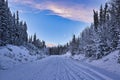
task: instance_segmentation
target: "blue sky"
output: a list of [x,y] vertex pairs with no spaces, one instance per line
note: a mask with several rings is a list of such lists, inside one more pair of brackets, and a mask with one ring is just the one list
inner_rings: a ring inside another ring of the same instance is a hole
[[105,3],[107,1],[105,0],[9,0],[9,5],[11,9],[13,12],[17,10],[19,10],[20,14],[20,19],[26,21],[28,25],[28,34],[31,35],[35,33],[36,33],[38,38],[42,40],[46,41],[47,45],[50,46],[51,46],[59,44],[64,44],[71,40],[73,34],[76,34],[74,35],[78,36],[82,30],[86,27],[90,25],[93,20],[92,17],[93,17],[93,13],[92,11],[93,9],[98,10],[100,5]]

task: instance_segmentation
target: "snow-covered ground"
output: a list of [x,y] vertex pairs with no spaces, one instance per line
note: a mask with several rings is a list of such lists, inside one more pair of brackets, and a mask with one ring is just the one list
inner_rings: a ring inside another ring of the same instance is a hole
[[116,74],[120,76],[120,64],[116,62],[118,62],[118,58],[119,54],[118,56],[119,52],[118,50],[115,51],[106,56],[101,59],[95,60],[93,60],[89,58],[84,57],[84,55],[82,54],[73,56],[72,58],[73,58],[80,61],[81,62],[95,66],[101,68],[110,72],[114,74]]
[[[13,68],[6,70],[1,70],[0,73],[0,80],[119,80],[120,78],[119,76],[113,75],[109,72],[106,71],[104,74],[102,73],[101,72],[98,68],[90,67],[88,64],[87,66],[84,64],[80,63],[77,61],[71,58],[66,57],[62,56],[51,56],[49,57],[48,57],[38,61],[29,63],[28,64],[20,65],[17,66]],[[105,75],[107,74],[111,74],[113,76]]]
[[23,46],[16,46],[12,45],[8,45],[6,46],[0,47],[0,69],[4,70],[10,68],[11,68],[15,65],[21,64],[25,63],[30,62],[41,59],[43,57],[44,57],[46,56],[42,54],[38,54],[30,55],[30,50],[29,50]]
[[118,62],[118,55],[119,51],[115,51],[111,53],[107,56],[106,56],[103,58],[99,60],[95,60],[90,63],[90,64],[94,65],[98,67],[100,67],[109,71],[117,74],[120,75],[120,64]]
[[46,56],[42,54],[34,54],[30,55],[31,53],[31,51],[35,53],[35,52],[23,46],[19,46],[7,45],[8,46],[0,47],[0,80],[120,80],[120,64],[117,63],[118,55],[119,52],[117,50],[111,53],[107,56],[103,57],[102,59],[96,60],[89,59],[83,56],[85,55],[82,54],[73,56],[72,57],[70,52],[67,52],[66,54],[59,56],[49,56],[45,58],[41,59],[41,58]]

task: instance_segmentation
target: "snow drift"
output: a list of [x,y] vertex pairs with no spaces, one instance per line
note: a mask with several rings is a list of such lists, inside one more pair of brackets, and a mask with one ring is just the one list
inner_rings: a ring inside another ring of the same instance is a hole
[[[30,62],[41,59],[41,58],[45,57],[45,53],[44,55],[43,52],[34,47],[34,49],[32,48],[30,49],[29,47],[29,49],[23,46],[18,46],[10,45],[6,45],[8,46],[4,46],[0,47],[0,69],[2,69],[2,70],[10,68],[14,66],[15,65],[21,64],[25,63]],[[31,54],[31,52],[33,53],[35,54]]]

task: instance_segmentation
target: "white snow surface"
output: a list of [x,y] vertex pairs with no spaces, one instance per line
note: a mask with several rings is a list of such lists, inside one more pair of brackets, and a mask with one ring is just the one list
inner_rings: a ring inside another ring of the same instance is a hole
[[[109,72],[91,65],[87,64],[83,64],[83,63],[68,57],[62,56],[51,56],[44,58],[41,60],[22,65],[19,65],[7,70],[0,70],[0,80],[119,80],[120,78],[120,77],[114,74],[112,74]],[[103,71],[105,72],[102,72]],[[110,75],[107,75],[108,74]]]
[[71,57],[72,55],[70,51],[67,51],[69,52],[65,52],[67,53],[62,55],[64,57]]
[[[113,52],[111,53],[108,56],[103,57],[102,59],[99,60],[94,60],[94,61],[90,62],[90,64],[91,64],[98,67],[100,67],[113,73],[118,74],[120,76],[120,64],[118,63],[118,57],[119,55],[118,54],[119,54],[119,51],[116,50],[116,51]],[[88,63],[89,63],[89,62]]]
[[[0,47],[0,80],[120,80],[120,64],[117,63],[117,62],[119,51],[117,51],[117,50],[111,53],[107,56],[103,57],[103,58],[98,60],[94,60],[84,57],[84,54],[83,54],[72,56],[70,52],[67,52],[66,54],[59,56],[52,56],[46,57],[42,54],[30,55],[30,51],[26,48],[24,46],[20,46],[6,45],[8,46]],[[44,58],[42,59],[40,58],[44,56],[46,58]]]
[[120,76],[120,64],[117,62],[118,58],[119,54],[118,56],[119,52],[118,50],[111,52],[110,54],[102,58],[103,59],[94,60],[91,58],[92,59],[84,57],[84,54],[76,55],[72,57],[74,59],[79,61],[79,63],[82,62],[82,63],[91,65],[95,66],[99,68],[101,68],[110,72],[114,74],[116,74]]
[[0,69],[4,70],[7,69],[14,67],[13,66],[25,63],[37,60],[41,59],[41,58],[46,56],[42,54],[30,55],[30,51],[23,46],[18,46],[10,45],[6,45],[8,46],[4,46],[0,47]]

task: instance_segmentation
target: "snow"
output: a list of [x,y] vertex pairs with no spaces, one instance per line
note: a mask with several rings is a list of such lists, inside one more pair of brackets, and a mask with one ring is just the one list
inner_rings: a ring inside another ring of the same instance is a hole
[[39,54],[34,55],[30,55],[30,51],[23,46],[16,46],[12,45],[8,45],[6,46],[0,47],[0,69],[7,69],[11,68],[15,65],[21,64],[33,61],[41,59],[41,58],[46,56]]
[[101,59],[95,60],[88,58],[84,57],[84,54],[81,54],[72,56],[70,51],[63,55],[48,56],[42,59],[39,58],[44,56],[38,54],[34,55],[30,55],[30,51],[32,50],[28,50],[26,47],[22,46],[7,45],[7,46],[0,47],[0,80],[119,80],[120,78],[120,64],[117,63],[117,62],[119,51],[117,50],[104,57]]
[[88,58],[84,57],[84,54],[82,54],[76,55],[71,57],[74,59],[80,61],[79,64],[81,62],[85,64],[85,63],[91,65],[95,66],[99,68],[101,68],[108,71],[112,73],[120,76],[119,72],[120,74],[120,65],[118,62],[117,64],[119,51],[117,50],[116,50],[112,52],[108,55],[102,58],[103,59],[93,60],[92,58]]
[[65,52],[67,53],[62,55],[62,56],[69,57],[71,57],[72,56],[70,51],[67,51],[69,52]]
[[86,67],[86,64],[79,63],[79,61],[77,61],[71,58],[63,56],[50,56],[48,57],[47,57],[41,60],[37,61],[22,65],[14,66],[16,67],[6,70],[1,70],[0,73],[0,80],[118,80],[120,79],[119,75],[117,78],[111,77],[113,76],[106,75],[107,73],[110,74],[112,73],[106,71],[105,73],[101,73],[101,71],[96,69],[99,69],[97,68],[91,67],[88,63]]
[[90,63],[90,64],[94,65],[98,67],[100,67],[104,69],[117,74],[120,75],[119,72],[120,74],[120,64],[117,63],[118,57],[118,55],[119,51],[117,50],[111,53],[107,56],[106,56],[103,58],[99,60],[95,60]]
[[87,58],[84,57],[84,54],[79,54],[81,55],[75,55],[71,57],[74,58],[74,59],[83,61]]

